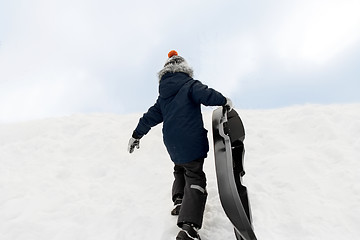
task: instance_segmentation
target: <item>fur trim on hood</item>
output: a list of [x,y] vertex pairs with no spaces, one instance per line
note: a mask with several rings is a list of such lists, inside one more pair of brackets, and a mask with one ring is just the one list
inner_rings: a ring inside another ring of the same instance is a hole
[[165,63],[164,67],[158,74],[159,81],[161,81],[161,79],[166,73],[170,73],[181,72],[188,74],[191,77],[193,77],[193,70],[182,57],[178,56],[174,56],[170,58],[169,58],[167,62]]

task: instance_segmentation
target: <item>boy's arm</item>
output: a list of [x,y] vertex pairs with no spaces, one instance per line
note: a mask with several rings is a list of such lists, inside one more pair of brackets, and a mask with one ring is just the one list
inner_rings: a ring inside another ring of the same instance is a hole
[[133,138],[138,139],[142,138],[145,135],[150,131],[150,129],[163,121],[163,119],[160,107],[157,100],[157,102],[151,107],[150,107],[148,111],[141,117],[137,126],[133,133]]
[[146,134],[150,131],[150,129],[163,121],[163,119],[160,107],[157,100],[157,102],[151,107],[150,107],[148,111],[144,114],[142,118],[140,118],[139,122],[136,128],[133,132],[132,136],[129,141],[128,148],[129,153],[133,152],[135,148],[139,149],[140,145],[140,139]]
[[227,98],[225,97],[219,92],[213,89],[208,87],[208,86],[203,84],[199,81],[195,79],[195,83],[193,83],[190,93],[192,98],[196,103],[200,103],[206,106],[222,106],[226,105],[227,101]]

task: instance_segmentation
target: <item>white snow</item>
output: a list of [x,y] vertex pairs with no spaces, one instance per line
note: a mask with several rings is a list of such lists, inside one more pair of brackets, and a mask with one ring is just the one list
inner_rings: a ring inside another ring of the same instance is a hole
[[[141,114],[129,115],[91,114],[0,125],[0,240],[75,240],[156,239],[167,240],[174,239],[177,233],[176,218],[170,215],[171,205],[172,164],[162,142],[161,125],[154,128],[141,140],[140,149],[131,155],[126,151],[129,138]],[[360,104],[339,105],[308,105],[270,110],[238,110],[246,126],[245,183],[249,191],[253,215],[253,223],[258,239],[275,240],[317,240],[360,239]],[[210,151],[204,167],[208,178],[208,190],[209,194],[204,217],[204,225],[200,232],[203,240],[214,240],[235,239],[232,228],[221,207],[217,191],[211,131],[209,131]],[[204,112],[206,129],[211,130],[211,112]]]

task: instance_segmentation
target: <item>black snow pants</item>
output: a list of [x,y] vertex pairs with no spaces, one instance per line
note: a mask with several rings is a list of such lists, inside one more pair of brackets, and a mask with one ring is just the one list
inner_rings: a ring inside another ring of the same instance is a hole
[[174,176],[175,178],[172,189],[173,202],[177,196],[183,197],[182,203],[177,224],[180,228],[184,223],[193,223],[196,227],[201,228],[202,224],[205,205],[207,197],[206,184],[206,176],[203,170],[204,159],[198,159],[191,162],[183,164],[175,164],[174,169]]

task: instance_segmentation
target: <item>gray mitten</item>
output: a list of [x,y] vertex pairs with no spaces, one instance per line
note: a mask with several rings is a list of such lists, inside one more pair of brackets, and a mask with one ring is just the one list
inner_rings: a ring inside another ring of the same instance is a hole
[[140,148],[139,143],[140,143],[140,139],[138,139],[131,137],[129,141],[128,148],[129,153],[133,153],[133,152],[136,146],[137,150],[138,149]]

